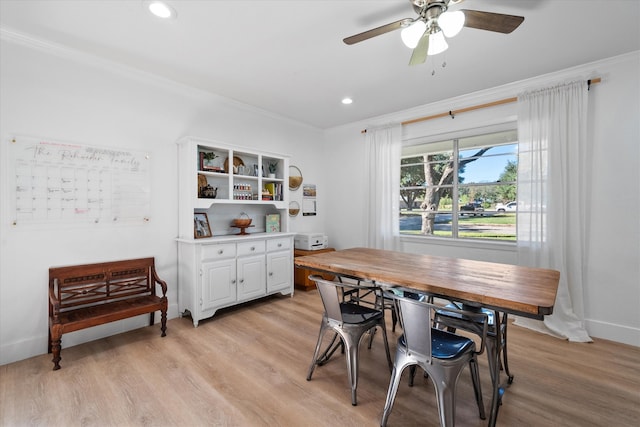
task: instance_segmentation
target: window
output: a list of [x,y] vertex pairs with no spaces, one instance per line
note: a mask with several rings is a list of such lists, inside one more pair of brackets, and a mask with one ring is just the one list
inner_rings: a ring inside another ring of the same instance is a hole
[[516,241],[516,209],[510,203],[516,201],[518,144],[516,129],[428,143],[403,146],[401,162],[400,213],[400,235],[434,236],[458,239],[483,239]]

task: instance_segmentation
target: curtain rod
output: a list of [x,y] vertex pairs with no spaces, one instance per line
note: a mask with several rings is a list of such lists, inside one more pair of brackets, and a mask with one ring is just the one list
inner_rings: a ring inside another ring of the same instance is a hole
[[[517,101],[517,97],[513,97],[468,107],[457,110],[450,110],[450,111],[428,116],[421,117],[404,121],[400,123],[403,126],[415,123],[429,120],[449,116],[454,118],[456,114],[462,113],[475,110],[482,109],[499,105],[515,102]],[[596,84],[601,82],[601,78],[600,77],[587,80],[588,86],[589,90],[592,84]],[[363,133],[367,133],[366,128],[360,132]]]

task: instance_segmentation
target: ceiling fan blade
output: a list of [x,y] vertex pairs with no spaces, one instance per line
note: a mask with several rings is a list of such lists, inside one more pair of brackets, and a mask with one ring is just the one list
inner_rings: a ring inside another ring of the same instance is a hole
[[419,41],[417,46],[414,48],[409,64],[410,66],[424,63],[428,55],[429,41],[429,34],[427,30],[425,32]]
[[387,33],[396,30],[405,26],[414,21],[409,18],[399,20],[376,28],[354,35],[343,39],[343,42],[348,45],[350,45]]
[[507,34],[513,31],[524,21],[524,17],[520,16],[502,14],[490,12],[461,9],[465,16],[465,22],[464,26],[467,27]]

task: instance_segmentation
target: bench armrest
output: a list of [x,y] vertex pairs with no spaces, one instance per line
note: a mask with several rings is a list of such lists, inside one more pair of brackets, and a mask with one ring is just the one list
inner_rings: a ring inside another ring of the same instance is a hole
[[163,297],[166,297],[167,289],[167,285],[165,281],[159,278],[159,277],[156,272],[155,267],[152,268],[152,272],[153,280],[158,284],[160,284],[162,291]]
[[52,316],[56,316],[59,312],[59,305],[60,307],[59,301],[56,296],[53,288],[49,287],[49,297],[50,313]]

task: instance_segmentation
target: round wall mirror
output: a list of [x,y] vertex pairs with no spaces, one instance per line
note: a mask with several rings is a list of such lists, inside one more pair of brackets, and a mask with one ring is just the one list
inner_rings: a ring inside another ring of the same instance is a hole
[[298,215],[300,211],[300,207],[297,201],[294,201],[290,202],[288,211],[289,215],[289,216],[294,217]]
[[292,190],[296,190],[299,188],[303,181],[303,177],[301,171],[297,166],[291,165],[289,167],[289,189]]

